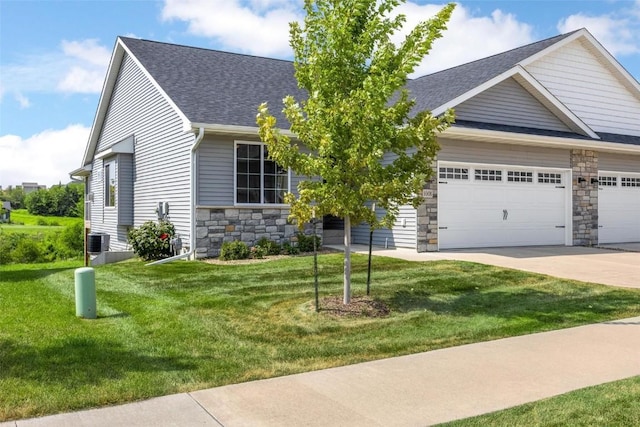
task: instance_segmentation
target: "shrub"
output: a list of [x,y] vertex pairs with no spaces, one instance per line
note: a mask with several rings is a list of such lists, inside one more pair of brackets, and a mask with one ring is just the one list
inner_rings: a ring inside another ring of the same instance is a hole
[[286,254],[287,255],[295,255],[299,254],[300,251],[298,247],[294,246],[289,242],[284,242],[282,246],[282,253]]
[[281,245],[274,241],[269,240],[263,236],[254,246],[264,248],[266,252],[265,255],[279,255],[282,251]]
[[162,259],[171,256],[170,240],[175,236],[175,229],[172,223],[168,221],[160,221],[157,223],[153,221],[147,221],[139,229],[131,229],[128,234],[128,240],[137,256],[147,261]]
[[34,263],[41,262],[45,261],[43,252],[39,243],[35,240],[31,238],[21,238],[18,242],[13,252],[12,257],[13,262],[22,263]]
[[250,249],[250,258],[255,259],[260,259],[264,258],[267,254],[268,253],[266,248],[262,246],[252,246]]
[[238,240],[236,241],[228,242],[224,242],[222,245],[219,258],[221,260],[234,260],[245,259],[249,258],[250,252],[249,247],[243,242]]
[[297,233],[298,245],[298,249],[302,252],[312,252],[314,249],[314,238],[316,242],[316,248],[320,250],[321,240],[320,236],[314,235],[307,236],[301,233]]

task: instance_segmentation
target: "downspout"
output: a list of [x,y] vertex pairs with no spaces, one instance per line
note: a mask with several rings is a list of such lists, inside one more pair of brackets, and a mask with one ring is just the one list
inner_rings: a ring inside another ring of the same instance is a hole
[[196,156],[197,150],[204,137],[204,127],[200,127],[196,138],[190,151],[191,155],[190,174],[190,246],[188,253],[181,254],[168,258],[152,262],[145,265],[148,266],[162,264],[174,261],[180,259],[190,258],[195,255],[196,247],[195,248],[196,234],[196,190],[197,162]]

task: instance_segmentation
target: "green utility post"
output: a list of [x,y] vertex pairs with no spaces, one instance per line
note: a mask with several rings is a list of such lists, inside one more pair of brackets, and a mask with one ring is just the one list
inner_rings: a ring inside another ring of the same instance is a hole
[[96,303],[95,273],[93,268],[89,267],[75,269],[75,290],[76,312],[76,316],[88,319],[97,319]]

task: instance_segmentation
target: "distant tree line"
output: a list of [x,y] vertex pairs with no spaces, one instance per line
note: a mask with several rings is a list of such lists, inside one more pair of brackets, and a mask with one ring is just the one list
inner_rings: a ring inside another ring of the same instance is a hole
[[5,190],[0,191],[0,200],[10,201],[12,209],[21,209],[26,208],[30,214],[34,215],[51,216],[76,217],[82,217],[84,212],[84,185],[81,183],[72,183],[65,185],[55,185],[48,189],[42,189],[25,194],[22,187],[9,188]]

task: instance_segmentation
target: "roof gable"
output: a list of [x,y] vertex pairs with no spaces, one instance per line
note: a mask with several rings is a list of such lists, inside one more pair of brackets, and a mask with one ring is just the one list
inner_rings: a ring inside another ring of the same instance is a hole
[[159,85],[191,123],[218,124],[256,127],[255,119],[258,106],[264,102],[268,102],[275,117],[280,121],[286,120],[281,113],[283,96],[292,95],[299,99],[307,96],[304,91],[298,87],[294,74],[293,62],[287,61],[184,46],[127,38],[122,38],[123,42],[153,79]]

